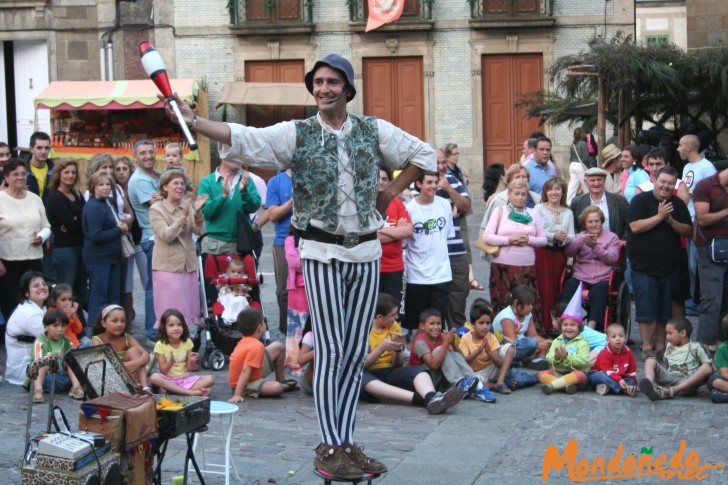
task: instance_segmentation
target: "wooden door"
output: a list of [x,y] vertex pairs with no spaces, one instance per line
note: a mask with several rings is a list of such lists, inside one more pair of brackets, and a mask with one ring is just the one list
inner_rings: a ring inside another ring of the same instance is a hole
[[38,121],[37,128],[35,122],[36,113],[34,106],[34,100],[49,84],[47,41],[13,41],[13,48],[14,78],[17,126],[17,146],[28,147],[30,138],[33,132],[42,131],[50,134],[50,110],[42,109],[37,111]]
[[[249,61],[245,63],[245,76],[246,82],[257,82],[276,83],[280,82],[291,83],[304,83],[305,68],[303,60],[289,60],[287,61]],[[246,105],[246,124],[255,127],[264,127],[288,120],[305,118],[305,108],[301,106],[265,106],[265,100],[261,100],[261,105]],[[253,169],[252,171],[268,181],[276,172],[272,170]]]
[[514,103],[519,100],[521,95],[541,90],[543,85],[542,54],[521,54],[519,55],[484,55],[482,59],[482,77],[484,168],[490,163],[502,163],[507,167],[520,159],[523,143],[531,133],[540,129],[537,118],[527,119],[524,113],[514,108]]
[[359,92],[363,94],[364,108],[364,114],[378,117],[388,121],[398,126],[407,132],[421,139],[425,138],[424,107],[424,89],[423,62],[421,57],[402,57],[400,58],[371,58],[363,60],[363,86],[359,86]]

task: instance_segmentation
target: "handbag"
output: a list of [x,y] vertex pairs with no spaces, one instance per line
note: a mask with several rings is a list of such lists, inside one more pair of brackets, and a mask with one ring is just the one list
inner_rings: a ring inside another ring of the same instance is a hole
[[[474,245],[476,248],[493,257],[497,257],[500,250],[500,246],[492,245],[488,243],[483,240],[484,229],[481,229],[478,237]],[[499,213],[498,220],[495,232],[497,235],[497,233],[502,215],[502,207],[499,207]]]
[[[695,224],[698,233],[701,239],[706,242],[706,244],[710,250],[709,254],[711,259],[714,263],[721,264],[728,263],[728,237],[716,237],[710,240],[704,234],[700,225],[701,224]],[[697,238],[693,237],[696,241]]]
[[248,215],[238,211],[237,214],[237,238],[236,249],[241,255],[252,254],[257,258],[260,256],[263,244],[262,235],[260,231],[254,231],[251,225]]
[[723,264],[728,263],[728,238],[724,237],[716,237],[711,241],[709,245],[710,249],[710,256],[712,260],[716,263]]
[[[125,259],[135,255],[136,251],[134,243],[130,233],[122,233],[121,238],[121,243],[122,255]],[[110,209],[117,223],[117,224],[121,222],[116,211],[114,209],[108,199],[105,200]]]

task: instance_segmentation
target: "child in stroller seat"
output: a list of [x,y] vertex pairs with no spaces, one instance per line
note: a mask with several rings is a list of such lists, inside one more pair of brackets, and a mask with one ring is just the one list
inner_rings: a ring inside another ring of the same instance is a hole
[[250,294],[252,287],[248,285],[240,283],[236,283],[236,281],[244,281],[245,275],[245,271],[244,264],[242,259],[231,259],[229,263],[226,275],[222,275],[218,280],[218,297],[217,301],[213,306],[213,314],[220,315],[224,322],[229,325],[234,325],[237,320],[237,315],[248,307],[251,300]]

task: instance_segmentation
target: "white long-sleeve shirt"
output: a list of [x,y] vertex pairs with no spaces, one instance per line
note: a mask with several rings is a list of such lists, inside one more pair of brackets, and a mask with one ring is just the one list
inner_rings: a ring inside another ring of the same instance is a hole
[[[233,162],[269,169],[285,170],[289,168],[296,148],[296,125],[294,121],[286,121],[269,127],[255,128],[237,124],[229,124],[231,132],[231,145],[221,144],[219,148],[221,158]],[[411,163],[427,171],[436,171],[436,160],[434,150],[427,144],[386,121],[377,119],[379,138],[379,151],[384,165],[394,170],[403,168],[406,164]],[[329,262],[332,258],[345,262],[364,262],[381,258],[381,243],[376,239],[365,242],[351,248],[309,240],[301,239],[299,249],[301,258]],[[340,207],[337,227],[333,234],[342,235],[350,233],[367,234],[379,229],[385,224],[380,214],[375,211],[368,221],[367,227],[360,227],[356,204],[353,198],[346,197],[340,189],[337,193],[337,201]],[[348,117],[340,131],[327,125],[317,113],[323,136],[336,136],[338,144],[338,158],[341,166],[346,167],[349,162],[349,155],[345,149],[345,139],[351,130],[351,123]],[[339,186],[353,188],[354,184],[350,171],[339,170]],[[323,222],[312,218],[311,225],[323,229]],[[295,226],[296,216],[294,211],[292,222]]]

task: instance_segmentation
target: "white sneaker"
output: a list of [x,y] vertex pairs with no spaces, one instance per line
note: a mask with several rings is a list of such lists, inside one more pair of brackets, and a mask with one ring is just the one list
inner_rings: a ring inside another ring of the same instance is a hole
[[609,391],[609,389],[606,384],[598,384],[596,387],[596,392],[597,394],[602,396],[607,394]]

